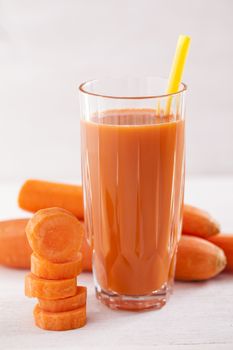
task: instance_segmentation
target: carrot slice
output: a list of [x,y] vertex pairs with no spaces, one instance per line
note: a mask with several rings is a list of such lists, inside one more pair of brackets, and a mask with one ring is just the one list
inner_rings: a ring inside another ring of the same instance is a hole
[[48,280],[40,278],[31,273],[28,273],[25,278],[25,295],[29,297],[34,297],[54,300],[68,297],[76,295],[76,288],[77,280],[76,278],[59,280]]
[[49,300],[40,298],[38,299],[40,308],[45,311],[52,312],[61,312],[70,311],[78,308],[85,305],[86,303],[86,298],[87,292],[86,287],[82,286],[77,286],[76,294],[74,296],[62,299],[54,300]]
[[9,220],[0,222],[0,264],[10,267],[17,268],[28,268],[30,265],[30,256],[32,251],[26,238],[25,229],[28,219],[16,219],[14,220]]
[[76,216],[82,220],[84,216],[83,209],[83,196],[82,187],[77,185],[70,185],[59,183],[50,182],[38,180],[28,179],[23,185],[20,191],[18,199],[18,203],[21,208],[33,212],[35,212],[41,209],[52,207],[60,207],[68,210]]
[[31,256],[31,272],[38,277],[43,278],[50,280],[50,279],[54,280],[67,279],[75,277],[81,273],[82,269],[82,254],[78,253],[76,259],[72,261],[63,263],[53,263],[33,253]]
[[75,329],[83,327],[86,323],[86,306],[83,306],[77,309],[71,311],[61,312],[54,312],[56,313],[51,312],[43,311],[37,303],[34,309],[34,316],[35,324],[40,328],[45,330],[60,331]]
[[75,216],[66,210],[59,208],[49,208],[40,210],[30,219],[26,227],[26,233],[31,247],[34,252],[45,259],[55,263],[62,263],[74,260],[77,256],[77,252],[81,249],[84,233],[83,226]]

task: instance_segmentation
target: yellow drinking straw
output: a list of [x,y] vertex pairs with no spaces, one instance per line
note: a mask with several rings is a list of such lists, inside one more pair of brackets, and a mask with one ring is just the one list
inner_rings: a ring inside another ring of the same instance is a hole
[[[190,36],[180,35],[178,39],[176,50],[171,69],[168,83],[168,87],[166,93],[169,94],[178,92],[179,86],[181,82],[183,72],[190,43]],[[171,104],[172,98],[171,96],[167,99],[166,110],[166,115],[169,115]]]

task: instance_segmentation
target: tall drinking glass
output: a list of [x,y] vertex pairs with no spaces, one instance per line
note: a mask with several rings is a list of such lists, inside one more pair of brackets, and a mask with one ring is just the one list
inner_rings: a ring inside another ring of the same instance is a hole
[[150,308],[159,308],[164,305],[172,288],[176,258],[177,245],[181,234],[184,178],[184,113],[186,85],[181,83],[178,93],[166,95],[167,79],[149,77],[148,78],[112,79],[95,80],[84,83],[80,86],[82,162],[82,173],[84,196],[85,223],[88,241],[93,249],[93,271],[97,298],[112,308],[138,310]]

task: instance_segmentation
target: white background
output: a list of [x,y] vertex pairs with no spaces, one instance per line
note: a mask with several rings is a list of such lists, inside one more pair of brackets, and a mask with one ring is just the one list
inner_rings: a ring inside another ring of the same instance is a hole
[[233,2],[229,0],[169,0],[146,0],[142,1],[130,0],[84,0],[0,0],[0,176],[0,180],[22,180],[29,177],[46,178],[53,180],[80,179],[80,158],[79,111],[77,86],[84,80],[112,75],[153,75],[168,76],[178,35],[182,33],[188,34],[193,38],[183,81],[189,85],[187,105],[187,174],[226,174],[233,173],[233,119],[232,111],[233,101]]

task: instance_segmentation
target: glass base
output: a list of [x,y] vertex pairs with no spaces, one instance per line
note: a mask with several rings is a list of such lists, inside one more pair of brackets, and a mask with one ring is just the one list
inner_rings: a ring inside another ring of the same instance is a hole
[[97,299],[107,306],[112,309],[117,309],[135,311],[154,309],[160,309],[165,305],[168,300],[169,296],[171,292],[171,287],[166,284],[159,290],[152,292],[151,294],[138,296],[124,295],[119,294],[114,292],[109,292],[100,288],[98,285],[95,289],[96,291],[96,295]]

